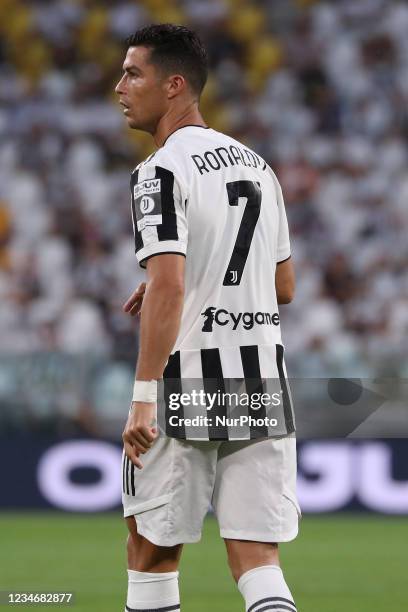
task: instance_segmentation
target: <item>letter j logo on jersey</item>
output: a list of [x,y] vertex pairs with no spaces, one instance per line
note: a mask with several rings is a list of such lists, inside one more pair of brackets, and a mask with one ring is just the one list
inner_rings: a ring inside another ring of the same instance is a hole
[[153,198],[147,196],[143,196],[140,201],[140,209],[141,213],[145,215],[148,214],[153,211],[153,210],[155,206],[155,202]]

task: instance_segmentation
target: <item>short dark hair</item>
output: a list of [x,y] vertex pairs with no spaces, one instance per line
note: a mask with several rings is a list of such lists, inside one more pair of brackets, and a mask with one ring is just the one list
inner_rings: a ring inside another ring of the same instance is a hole
[[178,73],[185,77],[193,92],[200,95],[207,81],[208,69],[208,59],[205,47],[196,33],[184,26],[172,24],[151,24],[137,31],[126,39],[127,47],[144,46],[151,49],[150,61],[164,71],[169,73],[173,72]]

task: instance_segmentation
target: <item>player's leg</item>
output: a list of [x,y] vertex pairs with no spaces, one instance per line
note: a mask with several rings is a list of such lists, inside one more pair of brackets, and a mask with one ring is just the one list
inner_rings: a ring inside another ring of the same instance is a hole
[[300,513],[295,493],[296,470],[296,444],[293,438],[276,440],[232,442],[223,444],[219,449],[213,503],[220,527],[221,536],[225,539],[231,571],[245,600],[246,609],[255,612],[270,610],[277,612],[292,612],[296,610],[293,598],[283,576],[279,563],[278,544],[295,538],[298,531],[298,520]]
[[254,568],[267,565],[280,566],[279,559],[278,544],[274,543],[256,542],[252,541],[225,539],[225,543],[227,552],[229,567],[234,578],[237,583],[242,575]]
[[182,551],[183,544],[179,544],[172,546],[159,546],[151,542],[146,538],[137,532],[137,525],[135,517],[126,517],[126,521],[129,532],[127,542],[128,568],[135,571],[146,572],[172,572],[177,571]]
[[129,531],[128,542],[129,579],[127,611],[152,610],[163,612],[176,612],[179,608],[178,579],[178,565],[182,550],[182,543],[195,542],[200,539],[202,523],[211,499],[216,470],[217,444],[199,444],[160,436],[142,459],[144,468],[137,471],[125,458],[123,466],[123,497],[124,513]]
[[127,543],[128,565],[128,587],[126,611],[154,610],[158,612],[178,612],[180,608],[180,602],[178,580],[178,567],[182,551],[182,544],[171,546],[158,546],[137,532],[137,523],[134,517],[127,517],[126,521],[129,533]]
[[271,610],[278,612],[295,612],[296,608],[292,594],[286,582],[279,564],[278,544],[272,543],[232,540],[225,539],[229,564],[232,574],[245,601],[246,609],[252,612]]

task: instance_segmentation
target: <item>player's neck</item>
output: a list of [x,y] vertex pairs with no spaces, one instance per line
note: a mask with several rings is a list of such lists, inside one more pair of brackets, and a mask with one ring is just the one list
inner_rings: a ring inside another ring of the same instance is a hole
[[185,126],[194,125],[206,127],[206,123],[201,115],[197,103],[195,102],[190,105],[181,109],[170,109],[161,119],[153,136],[156,145],[159,147],[163,146],[166,140],[172,133]]

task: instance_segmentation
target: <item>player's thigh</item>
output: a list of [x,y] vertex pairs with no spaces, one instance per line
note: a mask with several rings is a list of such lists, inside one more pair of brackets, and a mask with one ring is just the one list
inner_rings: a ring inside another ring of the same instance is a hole
[[126,517],[126,522],[128,529],[127,551],[128,555],[128,568],[136,571],[149,572],[164,572],[177,571],[182,552],[183,545],[179,544],[170,547],[157,545],[151,542],[139,533],[137,529],[137,522],[135,517]]
[[198,541],[201,536],[202,523],[210,502],[215,478],[217,455],[217,443],[203,442],[193,442],[160,436],[149,451],[141,457],[144,466],[142,470],[138,470],[124,462],[123,504],[125,517],[135,517],[138,533],[154,544],[161,546],[172,546],[183,543]]
[[298,532],[298,522],[300,511],[296,495],[296,440],[292,437],[277,439],[269,439],[257,441],[240,441],[223,443],[219,448],[213,500],[213,505],[219,523],[221,536],[225,539],[275,543],[289,541],[295,538]]

